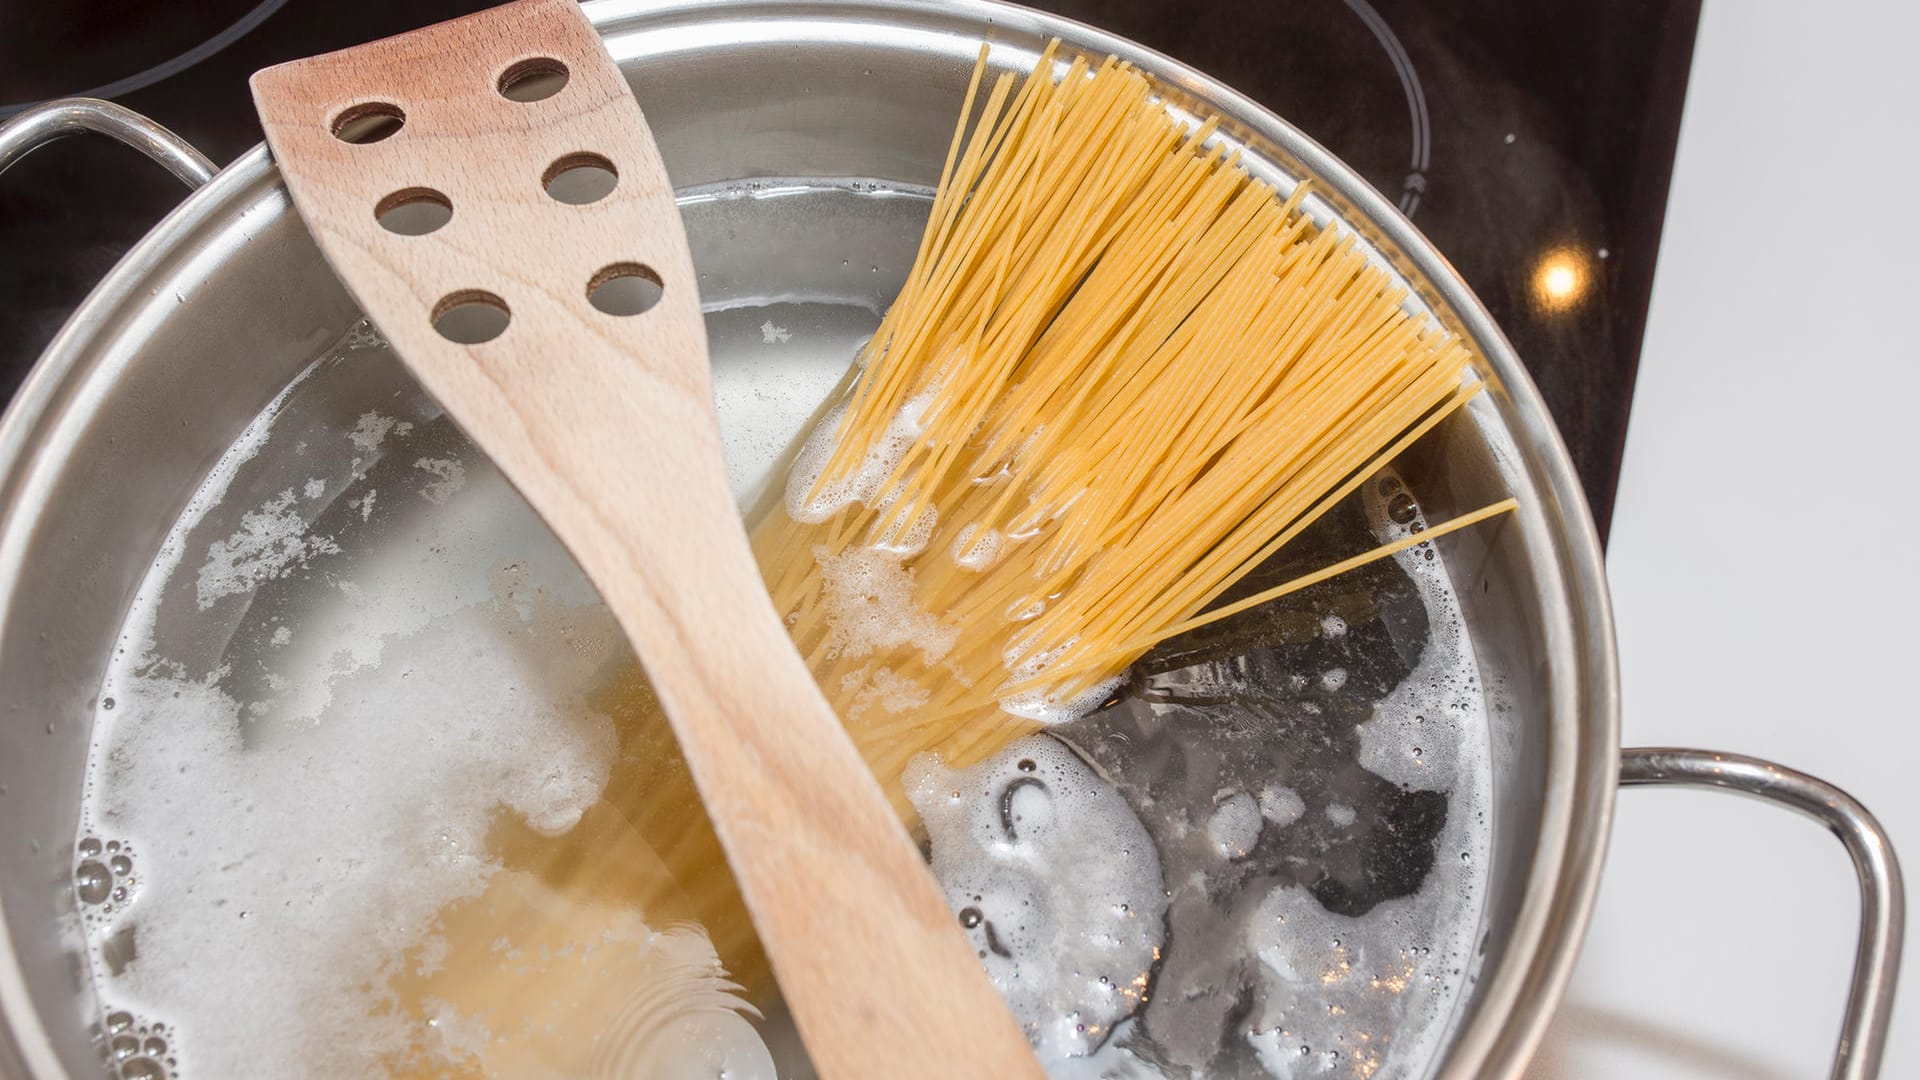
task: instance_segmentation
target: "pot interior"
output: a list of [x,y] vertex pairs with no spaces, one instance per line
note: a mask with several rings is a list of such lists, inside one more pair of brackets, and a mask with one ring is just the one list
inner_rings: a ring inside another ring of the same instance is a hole
[[[92,854],[77,843],[133,843],[130,903],[170,857],[154,838],[114,836],[114,820],[83,819],[95,722],[114,723],[110,672],[151,651],[242,706],[271,703],[250,736],[268,744],[318,716],[308,690],[344,691],[337,654],[357,642],[414,641],[475,605],[520,602],[570,613],[549,629],[604,639],[591,591],[537,521],[368,333],[291,208],[264,153],[256,150],[191,200],[121,266],[62,337],[10,418],[0,670],[10,707],[0,734],[0,807],[13,825],[0,858],[0,889],[12,959],[0,981],[20,1074],[92,1076],[112,1046],[114,1002],[95,992],[103,968],[139,963],[139,938],[100,932],[114,917],[80,898],[74,876]],[[1528,507],[1510,522],[1453,533],[1434,544],[1471,646],[1480,786],[1439,785],[1454,832],[1420,831],[1416,764],[1351,761],[1383,784],[1376,835],[1416,831],[1428,858],[1368,850],[1367,874],[1405,877],[1403,894],[1305,902],[1305,881],[1274,911],[1332,940],[1292,959],[1361,969],[1369,986],[1348,999],[1289,999],[1343,1011],[1403,993],[1408,978],[1441,982],[1423,1051],[1386,1059],[1374,1052],[1417,1019],[1386,1009],[1393,1028],[1296,1016],[1285,1038],[1309,1051],[1277,1068],[1282,1036],[1203,1063],[1218,1072],[1358,1075],[1370,1060],[1401,1076],[1473,1069],[1528,1033],[1510,1007],[1523,984],[1552,997],[1578,918],[1543,950],[1544,910],[1569,889],[1577,912],[1588,888],[1562,861],[1597,855],[1605,802],[1570,845],[1575,807],[1609,785],[1589,775],[1613,743],[1603,609],[1579,574],[1584,508],[1569,499],[1560,452],[1511,356],[1365,212],[1366,190],[1267,137],[1247,103],[1144,54],[1176,105],[1227,114],[1255,169],[1282,186],[1307,175],[1326,182],[1317,211],[1349,221],[1439,317],[1479,340],[1489,392],[1395,462],[1393,484],[1354,500],[1350,527],[1364,530],[1402,489],[1433,522],[1516,493]],[[642,105],[683,199],[713,342],[716,391],[738,494],[751,503],[772,461],[830,391],[902,280],[979,40],[995,41],[994,66],[1024,71],[1050,33],[1093,55],[1125,46],[1096,33],[1013,9],[950,5],[722,6],[594,10]],[[1149,719],[1196,705],[1195,664],[1272,684],[1329,672],[1329,623],[1301,633],[1190,645],[1135,685],[1164,699],[1066,737],[1070,749],[1110,778],[1129,767],[1098,747],[1151,738]],[[1472,904],[1448,907],[1443,936],[1377,936],[1372,955],[1355,954],[1351,933],[1461,882],[1472,863]],[[230,560],[209,579],[214,546],[265,529],[283,492],[295,493],[270,519],[297,523],[298,566]],[[1403,669],[1342,669],[1356,723],[1412,675],[1423,646],[1400,641]],[[1244,983],[1200,971],[1174,1028],[1220,1022],[1240,1005],[1205,1001]],[[1370,811],[1325,792],[1300,806],[1340,831]],[[765,1034],[777,1055],[797,1055],[775,1006]],[[154,640],[122,640],[139,595]],[[1222,808],[1271,793],[1214,786]],[[1386,627],[1388,605],[1378,590],[1356,602]],[[1225,932],[1199,916],[1174,932]],[[182,799],[217,788],[211,780],[179,786]],[[155,562],[185,567],[160,584]]]

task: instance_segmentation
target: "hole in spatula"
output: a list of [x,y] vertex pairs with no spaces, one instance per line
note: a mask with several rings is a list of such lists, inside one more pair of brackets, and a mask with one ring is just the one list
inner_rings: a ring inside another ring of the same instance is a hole
[[475,289],[459,291],[448,295],[435,306],[432,317],[434,328],[446,339],[457,344],[475,345],[493,340],[505,332],[510,320],[509,311],[504,301],[490,292]]
[[336,115],[330,127],[332,134],[343,142],[358,144],[367,144],[382,141],[397,133],[405,125],[405,114],[396,104],[375,101],[357,104],[346,108]]
[[623,262],[606,266],[590,279],[587,290],[589,302],[598,310],[609,315],[630,316],[646,312],[658,303],[664,292],[663,283],[655,271],[641,263]]
[[554,161],[543,174],[542,183],[548,194],[557,201],[573,205],[584,205],[599,201],[613,191],[617,183],[617,171],[612,163],[603,156],[586,152],[565,155]]
[[452,206],[447,196],[431,188],[411,187],[390,194],[377,204],[375,210],[376,219],[388,232],[408,236],[417,236],[432,233],[446,224],[452,216]]
[[497,82],[497,90],[503,97],[516,102],[529,103],[552,97],[565,87],[569,79],[569,72],[565,64],[555,58],[537,57],[516,62],[502,73]]

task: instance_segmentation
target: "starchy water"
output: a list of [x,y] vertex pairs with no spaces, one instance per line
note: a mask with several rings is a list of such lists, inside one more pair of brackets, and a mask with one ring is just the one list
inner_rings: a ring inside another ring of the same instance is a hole
[[[687,921],[703,900],[679,894],[664,852],[630,820],[667,758],[626,643],[567,554],[365,325],[353,328],[245,431],[182,515],[139,594],[100,694],[73,884],[109,1068],[121,1076],[810,1076],[779,1002],[755,973],[728,969],[718,930]],[[1419,546],[1397,558],[1159,647],[1136,667],[1114,703],[960,771],[924,757],[907,778],[936,873],[982,961],[1056,1076],[1421,1076],[1473,971],[1486,850],[1486,732],[1471,645],[1443,564]],[[789,456],[902,282],[926,211],[926,193],[861,182],[766,182],[690,192],[681,201],[699,270],[730,479],[743,508],[779,500]],[[1283,554],[1269,576],[1310,568],[1425,524],[1414,493],[1385,475]]]

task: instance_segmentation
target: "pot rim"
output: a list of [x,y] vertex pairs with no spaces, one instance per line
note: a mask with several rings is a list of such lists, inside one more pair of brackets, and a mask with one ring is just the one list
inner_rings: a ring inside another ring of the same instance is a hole
[[[1619,767],[1619,688],[1613,626],[1599,538],[1567,450],[1531,378],[1502,331],[1445,258],[1391,202],[1317,142],[1261,105],[1179,61],[1092,26],[996,0],[589,0],[581,5],[605,40],[657,30],[666,23],[883,22],[907,18],[929,23],[971,23],[990,41],[1001,29],[1064,40],[1093,53],[1111,53],[1219,111],[1236,139],[1283,155],[1282,169],[1304,168],[1338,202],[1342,220],[1382,251],[1477,348],[1489,381],[1505,399],[1500,411],[1540,500],[1517,514],[1529,545],[1551,553],[1559,580],[1542,582],[1542,594],[1558,584],[1567,602],[1563,632],[1547,632],[1553,703],[1541,824],[1522,905],[1507,937],[1503,964],[1480,977],[1478,1008],[1454,1034],[1441,1078],[1518,1077],[1536,1048],[1567,984],[1590,918],[1605,854]],[[0,419],[0,610],[11,605],[38,507],[106,387],[138,359],[137,348],[102,348],[141,313],[150,277],[193,252],[196,239],[227,224],[260,199],[287,199],[265,145],[255,145],[188,197],[134,246],[92,291],[45,350]],[[61,1076],[60,1060],[29,995],[9,934],[0,931],[0,1073]]]

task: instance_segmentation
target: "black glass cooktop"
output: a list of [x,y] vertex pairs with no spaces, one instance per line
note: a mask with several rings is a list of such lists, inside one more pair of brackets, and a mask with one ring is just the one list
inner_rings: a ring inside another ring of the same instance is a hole
[[[1268,105],[1344,158],[1398,203],[1450,258],[1499,321],[1534,374],[1573,453],[1604,535],[1610,515],[1700,0],[1603,0],[1582,4],[1542,4],[1527,0],[1046,0],[1038,5],[1112,30],[1190,63]],[[0,4],[0,117],[22,104],[77,92],[110,97],[163,123],[224,164],[260,139],[245,78],[267,64],[362,42],[488,6],[487,0],[424,0],[399,6],[382,0],[202,0],[192,6],[94,0],[85,4]],[[183,195],[176,181],[105,139],[66,139],[33,154],[0,178],[0,391],[9,394],[86,291]]]

